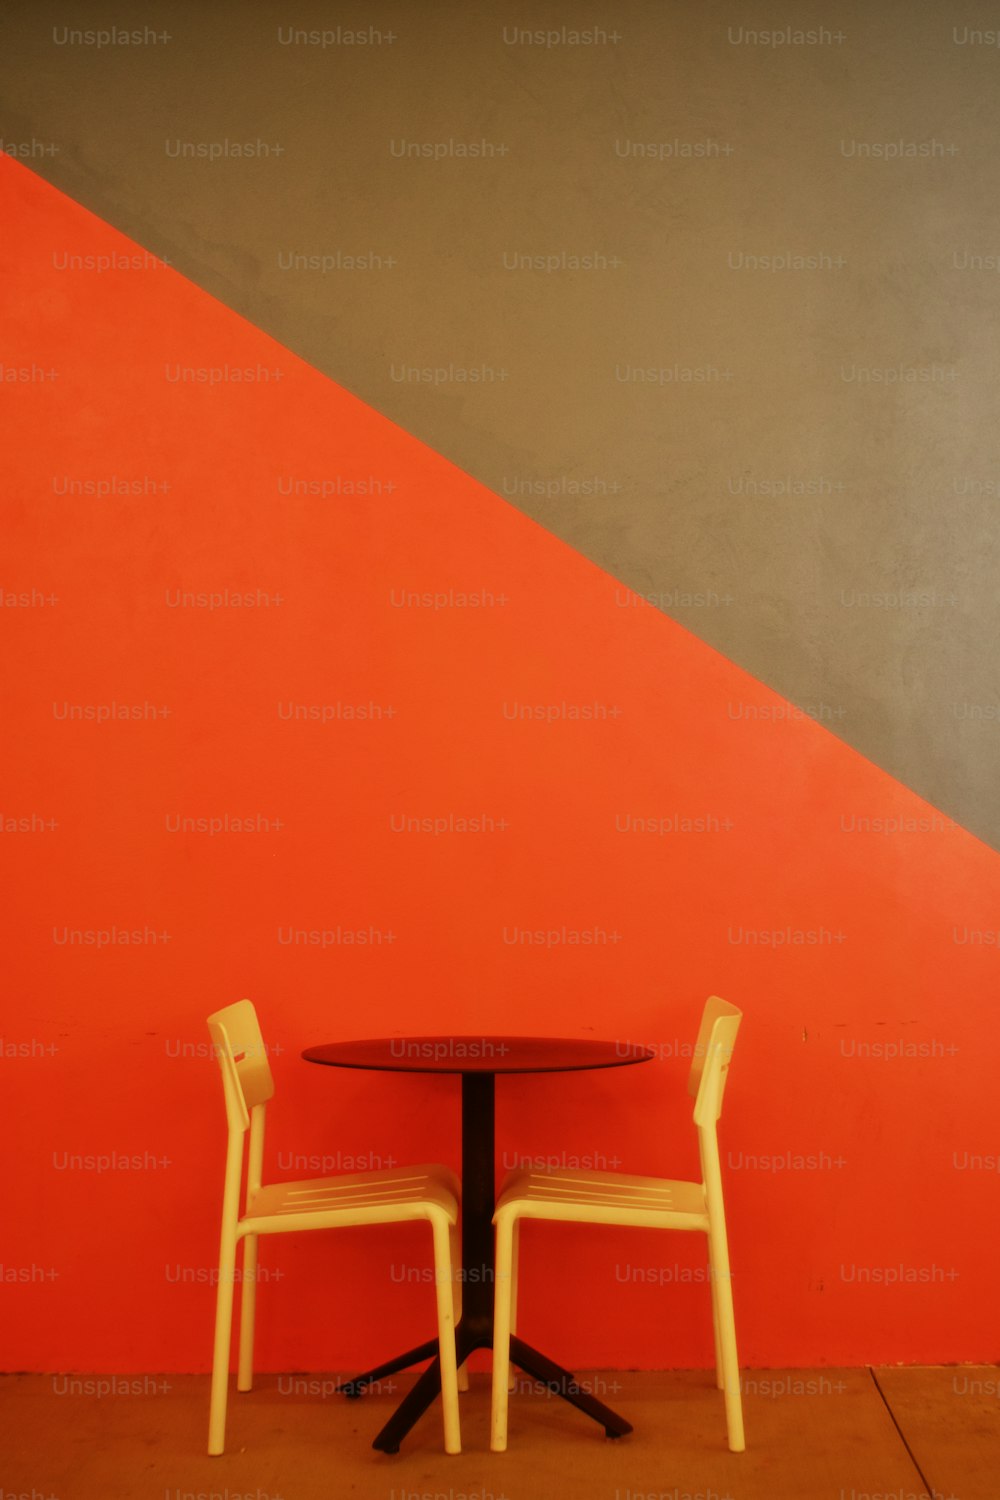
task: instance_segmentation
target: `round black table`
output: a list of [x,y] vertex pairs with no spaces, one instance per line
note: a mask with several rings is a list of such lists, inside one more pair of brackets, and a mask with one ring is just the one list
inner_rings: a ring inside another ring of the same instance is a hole
[[[475,1349],[493,1347],[495,1163],[495,1076],[499,1073],[544,1073],[602,1069],[649,1061],[656,1055],[650,1048],[601,1040],[496,1036],[439,1036],[386,1038],[343,1042],[308,1048],[301,1054],[306,1061],[338,1067],[401,1072],[457,1073],[462,1075],[462,1315],[456,1330],[456,1356],[459,1367]],[[431,1362],[373,1442],[373,1447],[390,1454],[398,1451],[400,1442],[441,1390],[436,1337],[346,1382],[341,1388],[348,1395],[360,1395],[367,1384],[429,1358]],[[511,1361],[603,1426],[608,1437],[621,1437],[632,1430],[630,1424],[579,1386],[572,1374],[517,1337],[511,1337]]]

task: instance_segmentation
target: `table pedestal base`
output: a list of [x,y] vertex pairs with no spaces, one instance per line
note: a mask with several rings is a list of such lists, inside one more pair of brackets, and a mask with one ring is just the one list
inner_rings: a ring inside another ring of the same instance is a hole
[[[338,1390],[352,1398],[360,1396],[367,1385],[432,1356],[431,1362],[374,1440],[372,1448],[390,1454],[398,1452],[402,1440],[441,1392],[440,1369],[435,1338],[341,1385]],[[551,1394],[559,1396],[603,1426],[607,1438],[618,1438],[632,1431],[632,1425],[582,1388],[572,1374],[517,1337],[511,1336],[510,1362],[547,1387]],[[474,1350],[492,1346],[492,1332],[486,1337],[463,1319],[456,1331],[456,1356],[459,1367]]]
[[[469,1071],[462,1076],[463,1239],[462,1252],[462,1315],[456,1329],[456,1358],[459,1368],[474,1350],[493,1347],[494,1249],[492,1218],[494,1207],[494,1073]],[[438,1345],[436,1337],[344,1383],[338,1388],[348,1397],[358,1397],[369,1384],[427,1359],[432,1360],[371,1445],[386,1454],[398,1452],[401,1441],[441,1391]],[[573,1375],[519,1338],[511,1336],[510,1362],[603,1426],[608,1438],[618,1438],[632,1431],[632,1425],[579,1386]]]

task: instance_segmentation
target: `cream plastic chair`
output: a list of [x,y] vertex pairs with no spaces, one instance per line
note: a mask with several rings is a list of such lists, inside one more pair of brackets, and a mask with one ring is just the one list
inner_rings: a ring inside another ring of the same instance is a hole
[[496,1276],[491,1435],[491,1450],[502,1451],[507,1448],[507,1413],[510,1378],[510,1340],[516,1313],[518,1224],[525,1218],[633,1226],[665,1230],[700,1230],[707,1234],[717,1383],[724,1392],[729,1448],[736,1453],[745,1448],[730,1272],[716,1125],[720,1116],[727,1071],[742,1012],[714,996],[705,1005],[687,1087],[695,1099],[693,1116],[697,1130],[703,1181],[699,1183],[585,1170],[550,1173],[521,1170],[510,1173],[503,1186],[494,1218],[496,1229]]
[[[221,1067],[229,1129],[223,1204],[209,1428],[209,1454],[222,1454],[224,1447],[237,1243],[244,1242],[237,1388],[243,1392],[252,1388],[252,1373],[258,1235],[422,1219],[430,1221],[433,1237],[445,1447],[448,1454],[461,1452],[456,1370],[453,1264],[457,1263],[459,1182],[445,1166],[428,1165],[261,1185],[266,1104],[274,1095],[273,1080],[254,1006],[245,999],[208,1017],[208,1026]],[[245,1142],[249,1131],[245,1209],[241,1217],[239,1204]]]

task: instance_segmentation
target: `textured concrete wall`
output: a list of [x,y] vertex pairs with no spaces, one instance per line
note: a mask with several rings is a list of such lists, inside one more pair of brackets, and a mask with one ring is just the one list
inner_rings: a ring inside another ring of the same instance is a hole
[[811,5],[756,12],[737,5],[632,3],[605,7],[422,5],[148,5],[122,22],[146,37],[142,45],[73,39],[96,22],[76,5],[8,5],[2,22],[3,147],[510,500],[992,844],[1000,838],[995,510],[1000,486],[995,415],[994,320],[999,297],[995,143],[1000,134],[999,56],[990,6]]

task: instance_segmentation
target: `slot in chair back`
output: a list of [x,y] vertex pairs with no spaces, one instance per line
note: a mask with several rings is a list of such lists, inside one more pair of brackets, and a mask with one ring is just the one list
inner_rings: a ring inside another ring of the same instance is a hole
[[742,1016],[739,1008],[713,995],[704,1006],[688,1080],[688,1092],[695,1099],[694,1118],[696,1125],[703,1128],[720,1119],[729,1066]]
[[274,1095],[274,1084],[261,1031],[253,1004],[247,998],[215,1013],[208,1018],[208,1026],[222,1070],[227,1116],[231,1128],[246,1130],[250,1125],[249,1111],[267,1103]]

